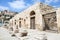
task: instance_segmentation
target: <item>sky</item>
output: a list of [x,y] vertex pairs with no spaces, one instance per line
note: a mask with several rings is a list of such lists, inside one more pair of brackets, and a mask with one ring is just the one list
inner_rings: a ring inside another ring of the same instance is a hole
[[25,9],[38,2],[43,2],[41,3],[47,4],[56,8],[59,8],[60,6],[60,0],[0,0],[0,10],[8,10],[16,12],[20,12]]

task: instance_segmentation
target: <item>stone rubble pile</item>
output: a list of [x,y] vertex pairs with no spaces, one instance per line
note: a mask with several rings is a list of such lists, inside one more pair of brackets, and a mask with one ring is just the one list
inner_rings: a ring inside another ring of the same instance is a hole
[[12,36],[16,37],[21,40],[47,40],[47,38],[45,34],[45,32],[41,32],[37,30],[28,29],[24,30],[26,29],[20,29],[19,33],[15,33],[15,35],[13,32]]

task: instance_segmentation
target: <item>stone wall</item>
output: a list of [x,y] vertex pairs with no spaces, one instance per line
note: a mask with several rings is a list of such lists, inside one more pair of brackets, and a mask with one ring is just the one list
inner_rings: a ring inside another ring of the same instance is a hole
[[[30,29],[31,26],[30,24],[31,22],[30,22],[31,20],[30,19],[31,17],[35,17],[35,29],[42,31],[44,29],[45,26],[45,22],[44,19],[42,15],[48,14],[48,15],[46,15],[47,16],[46,19],[48,19],[47,17],[50,17],[51,19],[49,19],[50,21],[49,21],[50,24],[47,25],[52,26],[50,25],[52,23],[52,18],[56,16],[56,13],[52,13],[52,12],[55,12],[54,8],[51,7],[47,5],[44,5],[45,4],[37,3],[37,4],[33,5],[27,9],[23,11],[22,12],[14,16],[10,21],[10,24],[11,22],[14,24],[12,26],[14,31],[16,30],[16,27],[18,27],[18,29],[20,29],[20,26],[19,25],[20,25],[19,22],[21,21],[21,28],[26,28],[26,29]],[[35,12],[35,15],[32,16],[30,16],[30,13],[33,11]],[[46,23],[49,23],[47,22],[48,20],[46,20]],[[47,8],[46,11],[44,10],[46,8]],[[55,25],[55,21],[53,23]],[[19,20],[21,18],[21,20]],[[55,19],[53,19],[54,21]],[[43,6],[41,7],[41,6]],[[42,9],[44,9],[42,10]],[[51,23],[50,22],[51,21]],[[44,6],[44,7],[43,7]],[[48,11],[49,10],[49,11]],[[51,13],[51,14],[50,13]],[[13,21],[13,22],[12,22]]]

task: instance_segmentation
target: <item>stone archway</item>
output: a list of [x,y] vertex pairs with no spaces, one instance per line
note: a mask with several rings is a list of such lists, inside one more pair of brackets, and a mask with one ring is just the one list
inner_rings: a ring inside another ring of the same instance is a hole
[[35,29],[35,12],[33,11],[31,11],[30,16],[30,29]]

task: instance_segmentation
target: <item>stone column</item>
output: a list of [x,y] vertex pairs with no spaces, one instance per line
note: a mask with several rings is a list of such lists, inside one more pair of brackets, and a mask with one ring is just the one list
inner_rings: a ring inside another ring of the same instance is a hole
[[43,22],[42,13],[40,9],[39,9],[37,10],[36,11],[36,19],[35,17],[36,21],[36,28],[41,31],[43,31]]
[[58,32],[60,32],[60,8],[56,10],[57,18],[57,22]]

